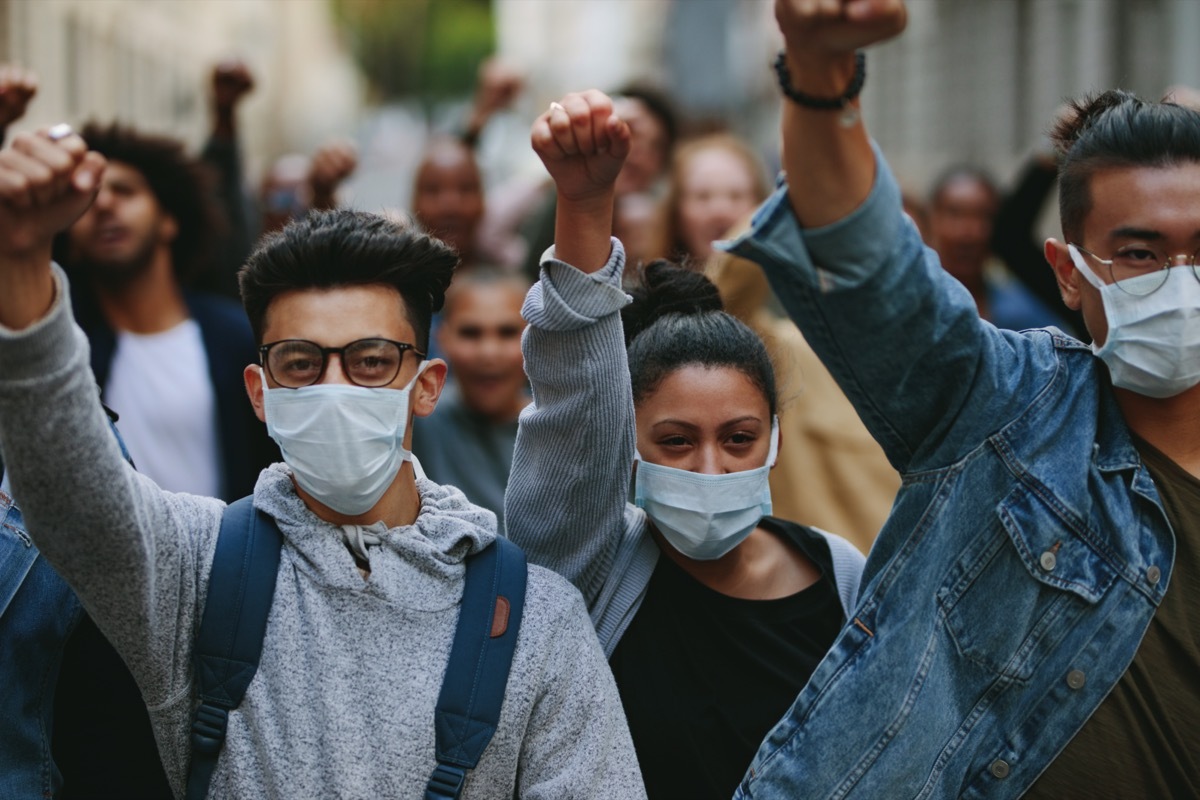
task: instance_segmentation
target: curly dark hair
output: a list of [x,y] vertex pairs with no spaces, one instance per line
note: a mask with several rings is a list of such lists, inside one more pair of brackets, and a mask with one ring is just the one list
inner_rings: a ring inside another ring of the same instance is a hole
[[621,311],[635,404],[656,390],[665,378],[679,368],[690,365],[733,368],[747,376],[762,392],[772,415],[777,413],[778,400],[775,373],[770,357],[761,338],[741,321],[725,312],[718,289],[705,276],[664,260],[649,263],[641,270],[640,283],[629,288],[633,301]]
[[394,287],[402,297],[409,322],[416,332],[416,348],[427,353],[432,315],[443,307],[446,291],[460,258],[449,246],[435,238],[380,215],[346,209],[314,212],[291,222],[280,231],[266,236],[239,272],[239,284],[243,303],[257,341],[261,344],[268,306],[279,295],[293,290],[379,284]]
[[1071,102],[1070,113],[1061,116],[1050,135],[1060,154],[1060,217],[1064,234],[1071,240],[1080,237],[1084,219],[1091,210],[1090,179],[1095,170],[1113,167],[1168,167],[1185,162],[1200,162],[1200,112],[1171,102],[1149,103],[1126,91],[1110,90],[1100,94],[1082,97]]
[[107,125],[88,121],[80,134],[91,148],[110,160],[126,164],[137,170],[145,179],[160,206],[174,219],[178,227],[178,233],[171,246],[173,265],[177,276],[186,282],[194,279],[199,271],[210,264],[213,242],[225,232],[226,224],[214,199],[212,177],[203,163],[187,155],[182,143],[169,137],[146,134],[115,122]]

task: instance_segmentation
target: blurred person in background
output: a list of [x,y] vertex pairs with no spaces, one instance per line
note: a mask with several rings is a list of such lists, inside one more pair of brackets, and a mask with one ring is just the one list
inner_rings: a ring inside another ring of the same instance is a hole
[[328,210],[338,207],[338,189],[357,169],[357,149],[348,139],[335,138],[323,144],[309,156],[298,154],[287,154],[275,160],[264,176],[260,190],[259,202],[261,213],[259,236],[280,230],[289,222],[304,215],[311,210]]
[[690,265],[702,271],[705,262],[713,253],[713,241],[722,239],[734,225],[748,215],[768,194],[769,186],[763,164],[750,146],[740,139],[728,133],[717,133],[686,141],[678,147],[672,160],[667,192],[664,201],[655,256]]
[[457,273],[447,294],[437,333],[441,350],[451,367],[451,379],[433,414],[413,429],[413,451],[429,479],[460,488],[470,501],[497,514],[499,531],[504,531],[503,506],[521,410],[530,402],[520,343],[525,324],[520,310],[529,285],[521,276],[486,267]]
[[981,317],[1004,329],[1017,330],[1047,326],[1067,327],[1062,319],[1010,273],[992,251],[993,227],[1000,202],[999,190],[990,175],[980,168],[968,165],[955,165],[944,171],[935,181],[929,195],[928,244],[937,252],[943,268],[967,288],[976,302]]
[[493,56],[486,59],[480,64],[477,81],[469,113],[458,138],[469,147],[474,148],[479,142],[484,130],[495,115],[511,107],[525,87],[525,76],[521,70],[498,57]]
[[476,236],[485,211],[485,203],[482,177],[472,149],[458,137],[435,137],[427,146],[419,163],[414,181],[411,205],[413,218],[424,230],[448,244],[460,257],[459,271],[473,268],[478,262]]
[[635,278],[639,269],[654,259],[659,238],[660,218],[659,201],[648,192],[633,192],[616,199],[614,208],[613,235],[622,241],[626,252],[626,276],[631,280]]
[[254,77],[245,63],[237,59],[228,59],[217,64],[212,70],[210,92],[213,127],[200,155],[201,160],[212,169],[215,179],[215,197],[225,214],[226,234],[215,248],[214,258],[215,266],[207,282],[201,282],[196,288],[208,289],[236,298],[238,294],[236,274],[250,252],[257,234],[258,222],[253,218],[252,201],[246,188],[238,132],[237,109],[254,88]]
[[264,175],[256,197],[247,189],[239,143],[238,108],[254,90],[255,78],[247,63],[232,57],[218,63],[211,72],[210,96],[212,105],[213,129],[199,157],[215,174],[214,195],[224,216],[225,230],[213,250],[215,267],[191,282],[194,287],[218,292],[238,298],[237,273],[261,235],[281,229],[286,223],[311,209],[324,210],[336,207],[338,189],[353,173],[357,166],[357,150],[350,140],[336,138],[324,143],[311,156],[288,154],[276,158]]
[[76,317],[90,339],[93,370],[108,405],[127,418],[121,429],[137,467],[168,490],[234,499],[250,493],[260,469],[272,462],[278,454],[255,419],[242,385],[241,367],[257,358],[252,333],[238,305],[229,299],[184,289],[189,273],[203,264],[217,218],[199,164],[184,154],[182,143],[117,125],[88,124],[82,132],[91,147],[111,160],[95,203],[60,239],[58,251],[74,280]]

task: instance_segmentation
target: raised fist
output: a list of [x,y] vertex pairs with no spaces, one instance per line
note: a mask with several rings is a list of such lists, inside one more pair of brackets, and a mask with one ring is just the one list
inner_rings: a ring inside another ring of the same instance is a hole
[[308,179],[313,199],[313,206],[317,208],[332,208],[334,196],[338,187],[353,173],[357,166],[357,149],[351,141],[343,139],[336,139],[324,144],[314,152],[310,163]]
[[495,57],[484,60],[480,67],[474,103],[477,113],[489,116],[511,105],[524,86],[524,76],[519,70]]
[[10,125],[24,116],[28,104],[37,92],[37,78],[33,72],[11,65],[0,66],[0,134]]
[[0,260],[44,252],[48,255],[53,237],[80,217],[94,199],[106,161],[99,153],[88,151],[85,142],[67,129],[55,140],[48,131],[18,135],[11,146],[0,151]]
[[842,55],[896,36],[905,28],[907,13],[903,0],[775,0],[775,18],[790,50],[795,47],[813,55]]
[[536,119],[531,130],[531,145],[551,175],[561,196],[572,199],[585,199],[611,192],[615,181],[629,152],[631,135],[628,124],[614,115],[612,100],[597,89],[569,94]]
[[254,77],[245,63],[236,59],[229,59],[219,63],[214,67],[212,75],[213,99],[215,106],[219,109],[231,109],[254,88]]

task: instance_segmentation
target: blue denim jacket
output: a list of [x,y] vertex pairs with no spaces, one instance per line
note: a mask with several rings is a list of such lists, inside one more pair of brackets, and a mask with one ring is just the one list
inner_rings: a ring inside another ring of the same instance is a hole
[[[0,798],[51,797],[62,787],[62,776],[51,755],[55,692],[67,639],[84,614],[76,594],[38,551],[27,534],[20,509],[9,492],[0,461],[0,722]],[[131,457],[111,417],[109,424],[126,460]]]
[[55,688],[64,646],[83,611],[74,593],[39,553],[25,532],[21,513],[6,490],[0,490],[0,688],[0,798],[51,797],[59,788],[62,780],[51,758],[51,736]]
[[730,249],[763,265],[779,298],[846,393],[904,480],[893,511],[868,558],[856,613],[785,717],[763,741],[737,798],[1017,798],[1026,790],[1079,729],[1126,669],[1168,585],[1175,542],[1152,480],[1136,452],[1102,366],[1087,346],[1054,330],[1001,331],[980,320],[970,295],[940,267],[901,211],[899,189],[881,157],[871,196],[850,216],[825,228],[801,231],[782,187],[757,213],[751,230]]

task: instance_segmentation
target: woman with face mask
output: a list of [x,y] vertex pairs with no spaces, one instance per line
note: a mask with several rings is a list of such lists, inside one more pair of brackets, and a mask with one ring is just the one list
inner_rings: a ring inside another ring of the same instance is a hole
[[660,261],[647,267],[633,302],[620,287],[625,255],[619,240],[611,238],[612,184],[628,149],[628,129],[602,93],[569,94],[534,122],[532,144],[557,184],[557,236],[522,310],[529,324],[523,345],[535,403],[523,412],[506,503],[509,536],[523,547],[532,561],[559,571],[581,589],[615,674],[650,798],[727,798],[733,793],[760,741],[791,704],[851,614],[863,557],[843,539],[772,517],[767,477],[779,447],[774,373],[763,343],[748,327],[722,311],[718,291],[702,276]]

